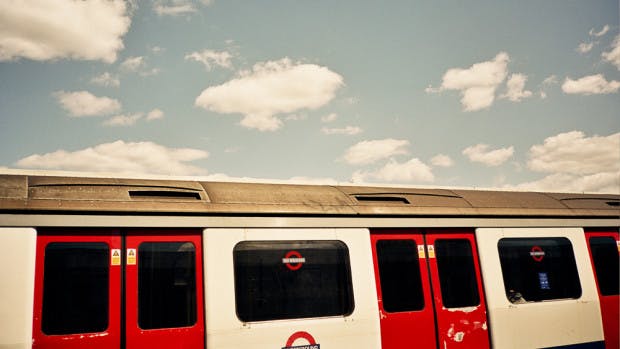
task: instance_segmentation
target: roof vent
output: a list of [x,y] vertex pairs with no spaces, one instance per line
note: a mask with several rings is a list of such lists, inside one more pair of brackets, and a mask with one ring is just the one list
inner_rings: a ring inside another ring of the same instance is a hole
[[609,201],[605,203],[608,205],[614,207],[620,207],[620,201]]
[[156,199],[171,200],[202,200],[199,192],[183,191],[169,190],[171,191],[161,190],[129,190],[129,195],[131,199],[138,200],[152,200]]
[[368,195],[363,196],[359,195],[354,196],[358,202],[377,203],[393,203],[406,204],[410,204],[410,203],[405,197],[395,196],[382,196],[372,195],[368,196]]

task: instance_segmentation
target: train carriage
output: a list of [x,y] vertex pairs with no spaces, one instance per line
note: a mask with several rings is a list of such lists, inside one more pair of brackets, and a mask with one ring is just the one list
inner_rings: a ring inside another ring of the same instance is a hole
[[0,177],[0,348],[120,348],[255,349],[406,348],[460,349],[469,348],[619,348],[618,282],[620,195],[469,190],[210,182],[196,180],[140,179],[9,174]]

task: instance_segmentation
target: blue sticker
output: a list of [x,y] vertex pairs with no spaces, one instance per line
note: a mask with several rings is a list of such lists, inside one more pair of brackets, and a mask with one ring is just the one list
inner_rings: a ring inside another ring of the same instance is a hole
[[538,272],[540,289],[545,290],[549,290],[551,289],[548,278],[548,274],[545,272]]

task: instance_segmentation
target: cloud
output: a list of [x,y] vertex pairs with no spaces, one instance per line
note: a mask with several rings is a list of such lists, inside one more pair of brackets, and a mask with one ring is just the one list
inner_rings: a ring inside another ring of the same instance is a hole
[[335,121],[338,117],[339,116],[335,113],[331,113],[322,117],[321,118],[321,122],[325,123],[329,123]]
[[125,1],[119,0],[100,0],[84,1],[62,0],[22,0],[18,1],[0,1],[0,61],[13,60],[23,58],[40,61],[57,59],[98,60],[111,63],[117,59],[117,53],[124,48],[122,38],[127,32],[131,22]]
[[153,9],[158,16],[178,16],[185,15],[193,13],[197,11],[196,7],[190,2],[182,1],[159,1],[154,4]]
[[529,153],[528,168],[534,172],[550,173],[541,179],[529,182],[522,183],[512,187],[520,189],[569,192],[585,192],[620,193],[620,132],[607,136],[598,136],[586,137],[582,131],[572,131],[547,138],[542,144],[531,146]]
[[453,160],[448,156],[443,154],[438,154],[431,159],[431,163],[433,166],[440,167],[452,167],[454,164]]
[[471,146],[463,150],[462,154],[468,157],[470,161],[474,162],[478,162],[490,167],[498,166],[502,164],[512,157],[514,153],[514,147],[512,146],[505,148],[501,148],[493,150],[489,150],[489,145],[485,144],[476,144],[478,145]]
[[118,77],[113,75],[108,72],[107,72],[102,73],[102,74],[92,78],[91,83],[103,86],[110,87],[119,87],[120,85],[120,81]]
[[528,168],[536,172],[559,173],[565,173],[577,175],[587,175],[611,171],[620,171],[620,132],[606,137],[598,136],[586,137],[582,131],[573,131],[546,138],[542,145],[535,145],[530,148]]
[[96,172],[110,172],[118,174],[154,174],[177,175],[200,175],[207,174],[206,170],[188,163],[193,161],[206,159],[210,154],[206,151],[188,148],[170,148],[151,142],[125,142],[121,140],[115,142],[102,144],[73,152],[62,150],[40,155],[36,154],[21,159],[15,165],[20,168]]
[[106,126],[130,126],[134,125],[137,121],[143,117],[145,115],[142,113],[134,113],[136,114],[116,115],[102,123]]
[[364,130],[359,127],[355,126],[347,126],[343,128],[331,128],[323,127],[321,130],[322,133],[326,135],[342,134],[345,135],[354,135],[364,132],[362,131]]
[[312,64],[293,63],[288,57],[280,60],[257,63],[250,71],[239,72],[238,77],[221,85],[209,87],[202,92],[195,100],[195,105],[214,112],[226,114],[240,113],[244,115],[240,124],[245,127],[257,129],[261,131],[274,131],[282,127],[282,122],[276,115],[282,113],[290,113],[303,109],[317,109],[329,103],[334,97],[337,90],[344,85],[342,76],[324,67]]
[[583,54],[584,53],[586,53],[592,50],[594,43],[592,42],[588,42],[590,43],[580,43],[578,47],[577,46],[577,51]]
[[573,80],[567,77],[562,86],[563,92],[567,94],[581,94],[585,95],[600,94],[605,94],[616,93],[620,88],[620,82],[613,80],[608,82],[601,73],[596,75],[587,76],[577,80]]
[[362,183],[371,181],[405,183],[422,182],[434,182],[434,176],[430,167],[418,159],[417,158],[413,158],[405,163],[400,163],[393,159],[381,168],[375,171],[356,171],[351,178],[354,183]]
[[506,98],[513,102],[520,102],[522,99],[531,97],[533,92],[524,89],[527,78],[524,74],[512,74],[507,83],[507,93],[499,97]]
[[164,112],[161,110],[157,108],[156,108],[152,110],[146,115],[146,120],[149,121],[161,119],[164,117]]
[[129,57],[122,62],[120,66],[121,68],[122,69],[127,71],[136,72],[140,69],[144,67],[145,67],[146,64],[143,56],[138,56],[136,57]]
[[391,139],[362,141],[350,147],[344,154],[343,159],[346,163],[353,165],[363,165],[370,164],[383,159],[387,159],[396,155],[403,155],[408,153],[409,140],[398,140],[389,138]]
[[91,116],[101,116],[110,114],[119,111],[121,108],[121,104],[117,100],[106,97],[97,97],[86,91],[69,92],[59,91],[52,94],[56,97],[59,104],[74,117]]
[[597,33],[593,27],[589,32],[589,35],[592,36],[596,37],[600,37],[606,34],[610,29],[609,25],[606,25],[598,32]]
[[232,54],[226,51],[215,51],[206,49],[200,52],[193,52],[185,56],[185,60],[191,60],[202,63],[209,72],[216,66],[217,66],[229,69],[233,68],[231,60],[234,56]]
[[476,111],[488,108],[493,104],[495,97],[495,92],[498,87],[505,79],[507,75],[507,65],[509,61],[509,55],[504,52],[499,52],[493,60],[474,64],[469,69],[453,68],[448,70],[444,75],[442,81],[442,85],[438,88],[427,87],[426,92],[433,93],[441,92],[447,90],[456,90],[460,91],[462,96],[461,103],[465,111]]
[[620,69],[620,35],[617,35],[614,40],[611,47],[611,51],[607,52],[603,52],[601,56],[606,61],[614,65],[619,71]]

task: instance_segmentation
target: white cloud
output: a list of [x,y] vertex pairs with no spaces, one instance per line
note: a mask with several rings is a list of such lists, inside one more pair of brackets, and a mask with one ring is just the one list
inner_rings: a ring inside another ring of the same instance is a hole
[[578,47],[577,46],[577,51],[583,54],[584,53],[586,53],[592,50],[594,43],[592,42],[588,42],[590,43],[580,43]]
[[444,75],[442,81],[442,85],[438,88],[427,87],[426,92],[441,92],[447,90],[456,90],[460,91],[462,96],[461,103],[465,111],[475,111],[485,109],[489,107],[493,104],[495,97],[495,92],[498,87],[505,79],[507,75],[507,65],[509,61],[509,55],[504,52],[500,52],[493,60],[477,63],[467,69],[455,68],[449,69]]
[[54,95],[57,99],[59,104],[73,116],[77,117],[86,116],[98,116],[107,115],[119,111],[121,108],[121,104],[117,100],[106,97],[97,97],[86,91],[68,92],[62,91],[54,92]]
[[602,58],[606,61],[614,65],[619,71],[620,69],[620,35],[617,35],[614,40],[611,47],[611,51],[602,53]]
[[329,123],[335,121],[338,117],[339,116],[335,113],[331,113],[322,117],[321,118],[321,122],[325,123]]
[[113,75],[108,72],[105,72],[91,79],[91,83],[103,86],[110,87],[119,87],[120,85],[120,81],[118,77]]
[[138,70],[146,66],[143,56],[138,56],[136,57],[129,57],[122,62],[121,65],[121,69],[133,72],[137,72]]
[[586,137],[582,131],[572,131],[547,138],[542,144],[531,146],[529,154],[528,168],[533,171],[550,174],[541,179],[513,186],[520,189],[552,191],[615,193],[620,193],[620,132],[607,136],[598,136]]
[[381,168],[375,171],[356,171],[352,177],[352,181],[356,183],[362,183],[370,181],[404,183],[427,182],[434,182],[434,176],[430,167],[418,159],[417,158],[413,158],[405,163],[400,163],[392,159],[385,165]]
[[116,60],[118,51],[124,48],[122,38],[127,32],[131,22],[125,1],[119,0],[100,0],[84,1],[62,0],[21,0],[17,1],[0,1],[0,61],[24,58],[41,61],[65,58],[83,60],[100,60],[111,64]]
[[146,120],[149,121],[160,119],[162,119],[164,116],[164,112],[161,110],[157,108],[156,108],[152,110],[146,115]]
[[328,135],[340,134],[349,135],[354,135],[362,133],[363,131],[364,130],[359,127],[355,126],[347,126],[343,128],[331,128],[323,127],[321,130],[322,133]]
[[507,90],[506,94],[502,95],[501,98],[506,98],[514,102],[520,102],[522,99],[532,97],[532,91],[524,90],[527,79],[526,75],[520,74],[512,74],[507,83]]
[[589,35],[592,36],[596,37],[600,37],[606,34],[610,29],[609,25],[606,25],[598,32],[597,33],[593,27],[589,32]]
[[490,167],[498,166],[502,164],[512,157],[514,153],[514,147],[502,148],[491,150],[489,145],[483,144],[476,144],[478,145],[471,146],[463,150],[462,154],[468,157],[470,161],[474,162],[478,162]]
[[403,155],[408,153],[409,141],[405,140],[389,139],[385,139],[381,140],[362,141],[350,147],[344,154],[343,159],[346,163],[353,165],[363,165],[370,164],[383,159],[387,159],[396,155]]
[[448,156],[443,154],[438,154],[431,159],[431,163],[433,166],[440,167],[452,167],[454,164],[453,160]]
[[547,138],[542,145],[535,145],[530,148],[528,168],[534,171],[551,173],[560,172],[579,175],[593,174],[601,172],[614,171],[620,171],[620,133],[613,134],[607,137],[599,136],[586,137],[584,133],[579,131],[572,131]]
[[231,59],[234,58],[232,54],[226,51],[215,51],[206,49],[200,52],[193,52],[185,56],[185,60],[191,60],[202,63],[209,72],[216,66],[217,66],[229,69],[233,68]]
[[16,164],[18,168],[57,170],[99,172],[110,172],[120,174],[154,174],[177,175],[196,175],[207,174],[206,170],[187,163],[199,160],[206,159],[210,154],[206,151],[188,148],[170,148],[151,142],[125,142],[120,140],[112,143],[107,143],[72,152],[61,150],[41,155],[35,154],[19,160]]
[[585,95],[600,94],[605,94],[616,93],[620,88],[620,82],[615,80],[607,81],[601,73],[596,75],[586,76],[577,80],[573,80],[567,77],[562,86],[563,92],[569,94],[581,94]]
[[196,7],[191,3],[187,2],[183,2],[174,4],[165,4],[164,2],[161,2],[154,4],[153,9],[157,15],[162,16],[176,16],[185,15],[193,13],[197,11]]
[[284,58],[277,61],[270,61],[255,64],[251,71],[241,71],[238,77],[221,85],[209,87],[202,92],[195,100],[195,105],[211,111],[226,114],[238,113],[245,115],[240,124],[245,127],[257,129],[261,131],[273,131],[278,129],[282,126],[282,122],[276,115],[282,113],[290,113],[303,109],[316,109],[325,105],[333,99],[337,90],[344,85],[342,76],[324,67],[312,64],[293,63],[290,59]]
[[118,115],[114,116],[111,118],[102,123],[106,126],[130,126],[134,125],[137,121],[143,117],[143,113],[133,113],[135,114]]

